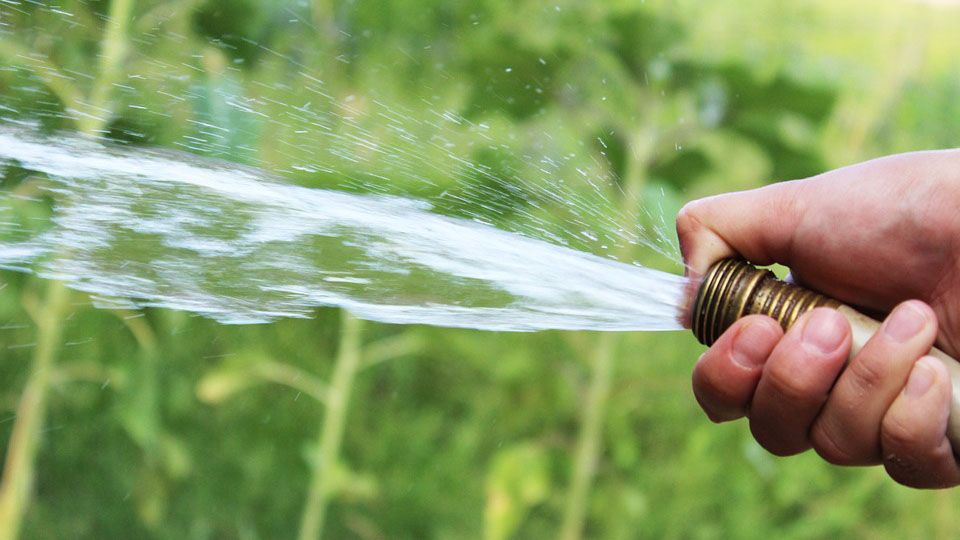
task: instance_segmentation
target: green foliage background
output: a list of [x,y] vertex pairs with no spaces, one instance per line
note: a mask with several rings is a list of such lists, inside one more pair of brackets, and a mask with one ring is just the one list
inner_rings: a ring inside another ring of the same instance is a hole
[[[192,151],[275,170],[304,185],[410,194],[438,201],[439,209],[522,231],[531,212],[552,224],[553,233],[587,250],[599,246],[575,240],[582,227],[602,229],[614,218],[656,227],[689,199],[805,175],[891,152],[956,145],[960,8],[949,2],[608,1],[316,0],[61,0],[60,4],[0,2],[0,112],[7,120],[38,120],[47,129],[82,130],[134,145],[184,147],[184,141],[203,140]],[[960,527],[957,493],[911,491],[895,485],[880,470],[831,468],[812,455],[775,459],[754,444],[744,423],[712,426],[699,411],[689,389],[689,370],[702,348],[686,333],[613,336],[566,332],[511,334],[360,323],[323,309],[311,320],[286,320],[262,326],[224,326],[180,312],[157,310],[133,313],[98,310],[75,292],[61,311],[50,311],[52,285],[33,276],[0,271],[0,448],[11,449],[23,389],[36,374],[38,335],[50,319],[62,336],[44,392],[47,400],[21,536],[28,538],[283,538],[297,535],[351,538],[951,538]],[[350,164],[333,156],[328,135],[291,111],[315,97],[308,88],[319,79],[330,99],[318,106],[339,134],[362,133],[403,152],[410,166],[429,162],[428,185],[358,147]],[[597,195],[577,169],[600,181],[602,213],[583,217],[564,204],[530,207],[530,189],[549,189],[562,179],[575,194]],[[28,218],[46,216],[48,201],[31,201],[34,177],[12,167],[1,171],[2,189],[26,197],[19,211]],[[443,131],[452,147],[426,146],[437,111],[452,111],[470,121]],[[626,247],[612,255],[677,271],[679,263]],[[411,137],[386,129],[380,112],[400,114]],[[575,156],[546,175],[534,156]],[[229,103],[247,100],[263,115],[240,114]],[[469,203],[443,206],[444,193],[461,194]],[[343,421],[342,442],[323,427]],[[483,165],[490,175],[473,175],[463,161]],[[309,524],[318,507],[327,510],[321,527]],[[325,174],[293,167],[314,162]],[[353,362],[356,376],[335,374]]]

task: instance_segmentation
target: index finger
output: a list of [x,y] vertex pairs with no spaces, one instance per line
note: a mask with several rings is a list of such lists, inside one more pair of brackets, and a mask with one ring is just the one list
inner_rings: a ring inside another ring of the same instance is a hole
[[710,419],[715,422],[734,420],[746,414],[767,358],[783,335],[782,329],[774,319],[760,315],[752,315],[736,321],[700,359],[694,368],[692,384],[695,396]]

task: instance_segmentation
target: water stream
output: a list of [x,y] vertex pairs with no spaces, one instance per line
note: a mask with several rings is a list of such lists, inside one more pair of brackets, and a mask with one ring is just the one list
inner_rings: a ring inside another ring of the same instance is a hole
[[85,292],[101,307],[161,307],[198,313],[224,323],[258,323],[282,317],[308,317],[317,306],[342,306],[361,318],[384,322],[511,331],[558,329],[609,330],[679,330],[678,318],[686,280],[682,277],[597,256],[472,221],[433,213],[426,201],[392,196],[357,194],[292,185],[267,171],[171,151],[114,147],[71,136],[42,136],[27,128],[0,125],[0,166],[14,165],[44,176],[43,188],[56,200],[50,227],[32,234],[14,217],[19,198],[6,191],[0,197],[0,268],[35,272]]

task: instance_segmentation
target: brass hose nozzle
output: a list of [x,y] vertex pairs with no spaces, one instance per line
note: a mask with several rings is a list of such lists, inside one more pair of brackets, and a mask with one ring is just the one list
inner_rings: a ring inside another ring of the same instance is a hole
[[[742,259],[724,259],[715,264],[703,278],[694,301],[691,316],[691,329],[701,343],[710,346],[736,321],[742,317],[753,314],[767,315],[778,321],[786,332],[802,315],[818,307],[833,307],[849,321],[852,332],[851,359],[855,356],[880,327],[881,323],[831,298],[796,285],[778,280],[771,271],[756,268]],[[947,435],[956,454],[960,456],[960,363],[936,347],[927,354],[941,361],[950,374],[952,386],[951,408]]]
[[752,314],[764,314],[777,320],[786,331],[805,313],[817,307],[829,307],[838,308],[842,305],[835,300],[793,284],[781,281],[769,270],[759,269],[740,259],[724,259],[714,265],[702,280],[694,305],[692,317],[692,331],[701,343],[710,346],[739,318]]

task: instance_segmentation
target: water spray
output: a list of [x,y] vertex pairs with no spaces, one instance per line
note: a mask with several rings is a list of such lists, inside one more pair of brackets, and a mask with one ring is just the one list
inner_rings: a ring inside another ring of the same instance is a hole
[[[837,309],[851,322],[855,355],[880,326],[878,322],[828,297],[776,279],[774,275],[735,258],[722,261],[709,270],[691,307],[688,278],[609,259],[467,220],[435,214],[423,201],[398,197],[373,196],[296,186],[267,171],[219,163],[168,150],[110,148],[84,138],[42,135],[21,126],[0,126],[0,161],[43,174],[57,198],[70,201],[55,207],[54,226],[39,236],[0,245],[0,269],[31,271],[65,281],[69,287],[91,294],[97,306],[131,309],[156,307],[190,311],[227,323],[265,322],[281,317],[306,317],[318,306],[343,307],[359,318],[396,324],[427,324],[497,331],[576,330],[609,331],[666,331],[684,328],[678,312],[688,310],[694,335],[709,346],[738,319],[749,314],[767,314],[789,329],[801,315],[820,305]],[[948,434],[955,448],[960,449],[960,364],[937,349],[930,350],[950,372],[954,390]],[[0,237],[30,237],[3,213],[12,208],[0,193]]]
[[[739,318],[753,314],[766,315],[778,321],[784,330],[788,329],[804,314],[818,307],[829,307],[837,310],[849,321],[852,332],[851,358],[857,354],[879,328],[881,323],[836,300],[791,283],[781,281],[769,270],[759,269],[740,259],[724,259],[712,266],[700,284],[693,306],[691,317],[691,329],[701,343],[710,346]],[[950,374],[952,386],[951,404],[947,435],[954,449],[960,449],[960,363],[939,349],[933,347],[928,354],[942,362]]]

